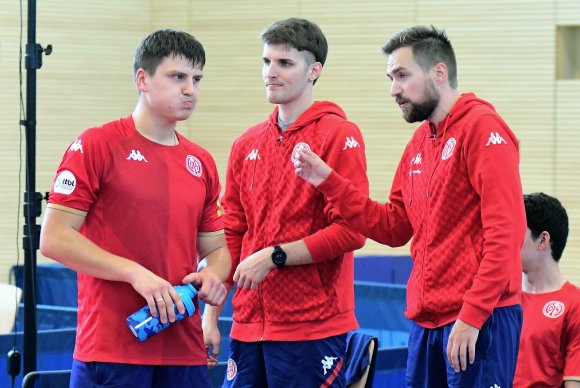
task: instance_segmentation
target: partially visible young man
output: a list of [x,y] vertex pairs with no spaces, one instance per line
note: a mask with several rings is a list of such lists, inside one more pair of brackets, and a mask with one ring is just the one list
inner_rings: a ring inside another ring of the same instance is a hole
[[[127,387],[210,387],[199,312],[177,323],[142,343],[133,337],[125,323],[125,318],[146,304],[163,323],[175,320],[174,305],[182,314],[186,309],[172,285],[192,282],[199,290],[198,296],[211,305],[222,303],[227,293],[223,283],[230,271],[231,263],[224,236],[218,201],[220,186],[215,162],[208,152],[176,132],[176,123],[190,117],[197,103],[205,56],[202,45],[188,33],[172,30],[159,30],[146,37],[135,52],[134,78],[139,94],[137,105],[130,116],[85,131],[73,142],[65,153],[52,187],[48,207],[43,222],[40,247],[42,253],[78,271],[78,324],[70,387],[120,386]],[[205,257],[208,264],[203,271],[196,273],[197,260]]]
[[558,199],[542,193],[532,193],[524,196],[527,224],[527,232],[521,252],[523,271],[523,291],[522,302],[524,317],[520,343],[520,349],[514,382],[515,388],[542,387],[580,387],[580,289],[565,279],[560,270],[559,263],[566,245],[569,229],[567,212]]
[[[348,121],[341,107],[329,101],[313,101],[312,89],[322,70],[327,54],[327,41],[319,27],[308,20],[292,18],[272,23],[261,36],[264,43],[262,73],[268,101],[276,106],[267,120],[248,129],[232,145],[227,171],[226,188],[223,202],[226,236],[235,271],[232,279],[238,284],[233,299],[233,322],[227,374],[223,385],[227,387],[312,387],[324,386],[345,387],[346,333],[358,327],[354,312],[354,291],[353,250],[363,247],[365,239],[345,223],[340,215],[317,190],[294,175],[294,162],[300,149],[312,149],[363,192],[368,193],[364,145],[359,127]],[[204,332],[207,344],[219,344],[216,323],[219,310],[210,306],[204,313]]]
[[414,322],[410,335],[406,378],[408,387],[507,387],[513,382],[522,318],[520,302],[521,282],[521,261],[519,255],[525,233],[525,216],[519,172],[518,139],[491,104],[470,93],[461,94],[457,87],[457,67],[454,51],[446,33],[434,27],[415,26],[395,34],[382,49],[387,56],[387,76],[392,80],[391,93],[407,122],[421,122],[405,149],[394,178],[388,204],[375,202],[317,157],[314,151],[302,150],[296,164],[296,174],[317,187],[355,230],[376,241],[391,246],[402,246],[411,239],[411,255],[414,263],[408,284],[406,316]]

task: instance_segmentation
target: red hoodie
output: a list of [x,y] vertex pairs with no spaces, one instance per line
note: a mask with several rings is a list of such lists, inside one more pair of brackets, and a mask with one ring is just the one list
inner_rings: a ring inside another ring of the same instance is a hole
[[526,228],[525,213],[518,165],[519,161],[518,143],[516,137],[490,104],[469,93],[462,95],[448,115],[438,125],[433,139],[433,125],[426,121],[416,130],[401,159],[391,189],[389,203],[380,205],[334,172],[318,187],[338,209],[353,228],[376,241],[392,246],[403,246],[413,237],[411,252],[414,264],[407,286],[407,303],[406,316],[425,328],[435,328],[459,319],[479,329],[495,307],[514,305],[520,302],[521,280],[521,263],[520,252]]
[[362,136],[357,126],[347,120],[341,108],[330,102],[315,102],[282,135],[277,124],[278,108],[274,109],[269,119],[247,130],[233,143],[228,164],[225,194],[223,200],[224,220],[227,240],[233,262],[233,272],[239,262],[255,252],[270,246],[304,239],[314,261],[311,265],[287,266],[281,270],[274,268],[264,279],[256,290],[237,288],[233,300],[234,313],[231,338],[247,342],[266,340],[285,341],[314,340],[345,333],[358,327],[354,313],[353,251],[364,245],[365,238],[352,230],[318,190],[295,175],[293,159],[299,148],[308,147],[362,191],[368,195],[365,153]]

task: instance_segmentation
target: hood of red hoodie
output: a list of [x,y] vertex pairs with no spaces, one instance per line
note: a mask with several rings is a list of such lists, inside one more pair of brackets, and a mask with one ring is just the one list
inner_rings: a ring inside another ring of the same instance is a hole
[[[479,98],[473,93],[463,93],[456,102],[449,113],[437,124],[437,137],[443,137],[449,128],[453,127],[454,124],[461,120],[470,112],[472,112],[474,107],[480,106],[485,109],[490,109],[495,113],[495,109],[492,104]],[[428,131],[431,125],[427,125]],[[430,132],[427,136],[431,136]]]
[[[296,130],[309,125],[318,120],[319,118],[328,114],[334,114],[346,120],[346,113],[335,103],[328,101],[315,101],[308,109],[304,111],[288,129],[288,131]],[[270,125],[277,125],[279,108],[277,105],[270,115],[268,121]]]

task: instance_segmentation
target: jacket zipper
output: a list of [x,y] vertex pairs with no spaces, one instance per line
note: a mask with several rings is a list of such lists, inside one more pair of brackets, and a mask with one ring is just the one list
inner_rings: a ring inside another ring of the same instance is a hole
[[[260,337],[260,341],[263,341],[265,328],[265,318],[264,303],[262,293],[262,288],[260,283],[258,286],[258,299],[260,303],[261,326]],[[278,146],[283,140],[283,134],[280,134],[276,141],[276,145],[274,146]],[[272,193],[270,190],[270,197],[272,197]],[[276,158],[277,161],[280,158]],[[279,150],[276,152],[279,153]]]

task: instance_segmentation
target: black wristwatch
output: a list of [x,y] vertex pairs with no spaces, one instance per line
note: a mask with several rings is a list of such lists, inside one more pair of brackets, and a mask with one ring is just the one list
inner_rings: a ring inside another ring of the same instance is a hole
[[277,268],[281,270],[284,266],[286,262],[287,256],[285,251],[278,245],[276,245],[271,255],[272,260],[273,262],[277,267]]

